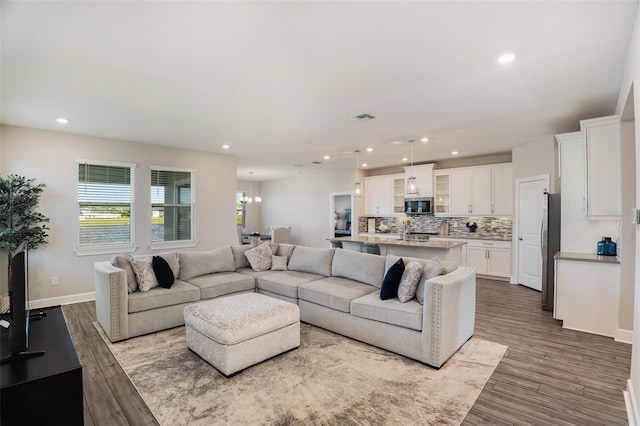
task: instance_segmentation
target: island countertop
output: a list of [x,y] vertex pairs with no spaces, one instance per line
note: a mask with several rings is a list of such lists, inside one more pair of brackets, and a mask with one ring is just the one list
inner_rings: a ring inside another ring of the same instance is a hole
[[359,243],[369,243],[373,244],[394,246],[413,247],[447,250],[458,247],[463,246],[466,242],[418,240],[410,240],[404,241],[398,238],[370,237],[352,236],[350,237],[345,237],[331,238],[330,241],[337,241]]

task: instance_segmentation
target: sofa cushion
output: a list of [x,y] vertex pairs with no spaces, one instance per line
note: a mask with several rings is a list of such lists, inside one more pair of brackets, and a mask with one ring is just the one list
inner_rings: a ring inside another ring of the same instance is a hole
[[245,252],[245,256],[246,256],[252,269],[259,272],[264,271],[271,269],[271,265],[273,252],[270,243],[266,242],[256,247],[249,250]]
[[141,257],[133,257],[131,261],[132,267],[135,273],[138,284],[138,289],[143,292],[149,291],[151,289],[159,286],[159,284],[152,267],[152,256],[143,256]]
[[396,297],[398,289],[405,267],[403,260],[400,258],[388,269],[385,275],[380,291],[380,299],[385,300],[391,299]]
[[376,291],[376,287],[341,277],[330,277],[300,285],[298,292],[298,297],[303,300],[348,313],[350,312],[351,301],[369,293]]
[[196,287],[190,284],[180,280],[175,280],[173,285],[168,289],[160,287],[156,287],[146,292],[137,292],[133,293],[128,296],[128,313],[140,312],[168,306],[176,305],[184,303],[200,301],[200,290]]
[[287,256],[288,259],[290,259],[293,252],[296,246],[296,245],[285,243],[280,243],[278,246],[278,251],[273,253],[279,256]]
[[[423,273],[417,288],[416,291],[416,297],[419,303],[422,304],[424,299],[424,289],[426,280],[430,279],[441,274],[444,269],[438,257],[430,259],[408,257],[404,257],[403,260],[407,263],[411,261],[417,261],[423,265]],[[400,258],[400,257],[393,255],[387,255],[385,268],[388,268]]]
[[291,298],[298,299],[298,289],[300,285],[325,278],[325,277],[321,275],[289,270],[290,271],[275,272],[269,275],[257,278],[257,285],[258,289],[266,290],[272,293],[283,295]]
[[159,256],[153,256],[152,261],[152,267],[157,280],[160,286],[166,288],[170,288],[174,282],[174,277],[173,272],[167,261],[163,258]]
[[202,299],[206,299],[213,298],[228,294],[255,289],[255,282],[254,278],[235,272],[220,272],[218,273],[199,276],[191,279],[189,283],[199,288]]
[[134,270],[131,263],[132,259],[131,255],[127,253],[126,254],[113,256],[110,263],[114,266],[124,270],[127,278],[127,282],[128,292],[130,294],[136,291],[138,285]]
[[348,250],[337,250],[333,257],[331,275],[334,276],[347,278],[375,286],[380,289],[383,280],[385,268],[385,257],[377,255],[364,253]]
[[180,279],[187,280],[202,275],[218,272],[228,272],[235,271],[235,263],[232,251],[230,245],[213,250],[204,252],[180,252]]
[[327,277],[331,275],[332,261],[334,255],[335,249],[331,248],[325,249],[313,248],[301,246],[297,246],[293,252],[289,261],[288,268],[291,270],[321,275]]
[[180,267],[179,256],[176,251],[171,251],[173,252],[161,253],[157,255],[163,258],[168,264],[173,272],[174,278],[178,278],[179,274]]
[[235,268],[236,270],[250,266],[248,260],[244,254],[247,250],[251,249],[251,245],[245,244],[247,245],[237,245],[231,246],[232,252],[234,259]]
[[422,321],[423,307],[414,299],[402,304],[398,299],[381,300],[379,296],[379,291],[372,293],[353,300],[351,303],[351,315],[412,329],[418,331],[422,331]]
[[276,272],[271,270],[263,271],[253,271],[250,266],[246,267],[236,270],[237,273],[241,273],[242,274],[247,275],[256,279],[265,275],[267,275]]
[[423,272],[423,266],[420,262],[414,261],[410,261],[405,268],[397,292],[398,300],[404,304],[415,297],[416,290]]

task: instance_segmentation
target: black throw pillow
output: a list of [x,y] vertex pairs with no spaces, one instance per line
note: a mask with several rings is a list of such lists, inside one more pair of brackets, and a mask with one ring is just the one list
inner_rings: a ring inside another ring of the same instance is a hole
[[402,257],[399,260],[390,267],[385,276],[382,284],[380,292],[380,296],[381,300],[385,300],[395,298],[397,295],[399,284],[401,280],[405,267]]
[[153,256],[152,261],[152,267],[156,277],[160,286],[164,288],[170,288],[174,282],[174,275],[172,270],[167,261],[163,258],[159,256]]

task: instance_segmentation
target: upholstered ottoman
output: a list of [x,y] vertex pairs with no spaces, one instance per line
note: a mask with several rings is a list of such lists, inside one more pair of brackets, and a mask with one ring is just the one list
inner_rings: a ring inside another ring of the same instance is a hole
[[222,373],[227,376],[279,354],[298,347],[300,343],[300,317],[298,305],[256,293],[245,293],[197,303],[184,308],[187,347],[211,364]]

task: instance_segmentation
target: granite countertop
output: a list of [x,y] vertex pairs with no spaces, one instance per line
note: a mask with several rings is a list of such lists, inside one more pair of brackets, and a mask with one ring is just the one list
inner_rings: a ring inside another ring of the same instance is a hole
[[398,238],[371,237],[353,236],[351,237],[342,237],[329,239],[332,241],[337,241],[361,243],[367,243],[383,245],[405,246],[429,248],[446,250],[461,246],[465,244],[464,242],[438,241],[430,241],[412,240],[404,241]]
[[[433,235],[428,235],[432,238],[446,238],[453,239],[476,240],[482,240],[505,241],[512,241],[512,236],[490,236],[475,234],[464,235],[454,234],[445,235],[439,234],[435,234]],[[376,237],[384,238],[385,236],[390,237],[401,238],[401,233],[375,233]],[[371,233],[360,233],[361,237],[364,234],[368,236],[372,235]]]
[[619,264],[620,260],[615,256],[605,256],[588,253],[564,252],[558,252],[554,255],[554,259],[559,260],[568,260],[579,261],[592,262],[614,264]]

